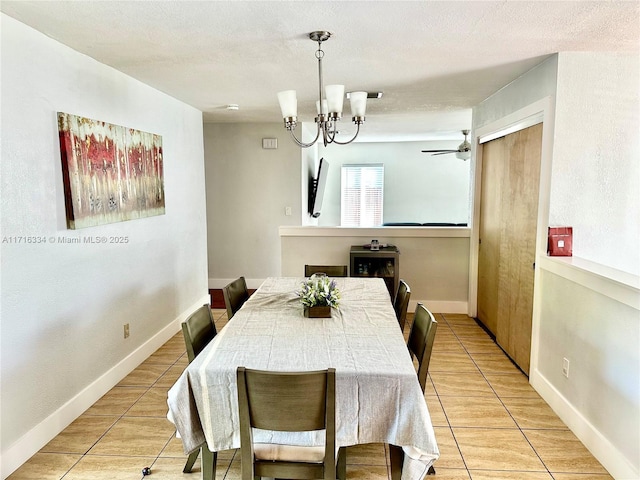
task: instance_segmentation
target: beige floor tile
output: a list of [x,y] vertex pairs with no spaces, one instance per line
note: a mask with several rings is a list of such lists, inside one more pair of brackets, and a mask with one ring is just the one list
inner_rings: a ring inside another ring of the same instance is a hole
[[387,465],[382,466],[380,465],[347,465],[347,478],[350,480],[388,480]]
[[234,459],[230,464],[225,475],[224,480],[241,480],[241,463],[239,459],[234,458]]
[[438,397],[434,396],[425,396],[431,420],[433,426],[443,426],[448,427],[449,425],[448,421],[443,409],[440,401]]
[[466,372],[462,373],[448,372],[432,372],[430,374],[436,391],[439,396],[446,396],[450,395],[457,396],[495,396],[494,392],[480,372]]
[[37,453],[32,457],[16,471],[7,478],[7,480],[59,480],[74,464],[80,460],[81,455],[77,454]]
[[145,361],[121,381],[117,386],[132,386],[151,387],[171,366],[148,363]]
[[456,338],[454,342],[440,342],[440,339],[435,339],[432,354],[432,358],[439,355],[449,355],[453,354],[458,355],[464,355],[468,356],[468,353],[460,342]]
[[440,457],[434,464],[437,473],[440,467],[449,468],[465,468],[465,465],[453,435],[452,430],[448,427],[434,427],[434,430],[438,447],[440,452]]
[[160,364],[171,365],[177,361],[186,351],[184,345],[181,348],[173,346],[164,346],[159,349],[150,356],[147,360],[148,363],[155,363]]
[[583,474],[561,473],[554,473],[552,477],[556,480],[613,480],[613,477],[608,474]]
[[40,450],[40,452],[53,453],[75,453],[82,454],[89,450],[107,431],[118,420],[118,416],[94,416],[82,415],[72,423]]
[[175,432],[175,427],[166,419],[151,417],[122,417],[109,431],[88,453],[95,455],[119,455],[158,456]]
[[444,314],[443,316],[446,323],[450,325],[467,325],[478,326],[478,324],[474,318],[467,316],[463,314]]
[[174,365],[167,370],[158,380],[153,386],[160,387],[169,387],[173,386],[183,372],[184,372],[185,366],[179,365]]
[[537,471],[546,472],[546,469],[520,430],[516,429],[457,428],[453,428],[453,432],[467,467],[470,470],[504,470]]
[[[174,435],[166,446],[162,451],[159,456],[162,457],[182,458],[186,460],[187,456],[184,452],[183,446],[181,440]],[[218,460],[220,461],[224,460],[228,462],[227,463],[231,461],[236,453],[237,450],[233,449],[234,450],[227,450],[218,452]]]
[[[151,467],[152,479],[157,480],[199,480],[201,477],[201,459],[199,456],[190,473],[183,473],[186,460],[186,456],[184,459],[172,458],[158,458]],[[222,480],[224,479],[230,464],[230,459],[222,460],[218,458],[215,476],[216,480]]]
[[143,478],[142,473],[142,469],[147,466],[151,466],[154,457],[109,456],[85,455],[69,472],[64,478],[65,480],[139,480]]
[[385,448],[384,444],[362,444],[364,445],[359,445],[347,447],[347,465],[386,465]]
[[423,480],[470,480],[470,475],[466,469],[454,469],[438,467],[433,467],[436,468],[436,472],[435,476],[425,476]]
[[159,417],[166,418],[168,410],[167,399],[167,389],[152,387],[146,391],[142,397],[126,412],[125,416],[142,416]]
[[553,480],[553,478],[550,474],[543,472],[504,471],[487,470],[471,470],[470,472],[472,480]]
[[470,336],[472,337],[462,336],[458,337],[465,350],[473,356],[473,354],[487,354],[504,355],[501,349],[490,337],[486,336]]
[[485,338],[489,336],[487,334],[479,325],[475,324],[450,324],[452,330],[457,337],[462,337]]
[[440,399],[444,408],[445,413],[449,422],[452,427],[476,427],[499,428],[517,428],[516,424],[513,419],[497,397],[477,397],[470,401],[470,398],[460,397],[442,396]]
[[522,430],[527,438],[551,473],[555,472],[570,473],[586,473],[607,474],[607,472],[570,430]]
[[525,375],[518,371],[519,372],[512,372],[509,374],[485,374],[485,377],[491,386],[501,398],[506,397],[517,397],[540,398],[539,394],[533,389]]
[[435,396],[437,395],[430,375],[428,375],[427,380],[425,387],[425,397],[428,396]]
[[134,387],[114,387],[85,412],[85,415],[122,415],[136,402],[141,398],[147,390],[146,388]]
[[477,354],[473,356],[473,360],[483,374],[502,373],[521,373],[519,369],[511,361],[505,354]]
[[514,418],[519,427],[523,428],[540,429],[562,429],[566,431],[567,427],[546,402],[541,398],[528,398],[506,397],[502,399],[507,409]]
[[477,372],[478,369],[467,353],[462,354],[440,354],[432,355],[429,366],[429,372]]

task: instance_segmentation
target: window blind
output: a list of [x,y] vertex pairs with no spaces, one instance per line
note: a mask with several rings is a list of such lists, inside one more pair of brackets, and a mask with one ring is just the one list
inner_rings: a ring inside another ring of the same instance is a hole
[[380,164],[368,164],[366,165],[343,165],[341,169],[341,226],[350,227],[369,227],[382,225],[383,211],[383,200],[384,166]]

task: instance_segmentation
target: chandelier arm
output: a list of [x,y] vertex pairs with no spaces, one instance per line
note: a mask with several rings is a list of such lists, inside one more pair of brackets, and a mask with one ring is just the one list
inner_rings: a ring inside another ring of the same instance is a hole
[[345,145],[349,144],[355,140],[359,133],[360,125],[361,124],[357,124],[357,130],[355,134],[349,141],[343,142],[342,142],[335,140],[335,137],[332,142],[340,145]]
[[291,135],[292,138],[297,145],[303,148],[308,148],[315,144],[317,141],[319,137],[320,133],[320,128],[318,125],[316,136],[314,140],[308,143],[305,143],[299,140],[298,139],[295,135],[294,129],[290,129],[289,131]]

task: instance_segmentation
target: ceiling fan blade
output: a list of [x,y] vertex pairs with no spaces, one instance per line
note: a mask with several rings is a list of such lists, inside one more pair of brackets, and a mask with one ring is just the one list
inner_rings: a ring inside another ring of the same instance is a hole
[[459,152],[457,150],[454,150],[450,151],[441,151],[437,153],[433,153],[431,154],[432,156],[439,155],[443,155],[448,154],[455,153]]
[[423,150],[420,152],[425,153],[433,153],[437,154],[454,153],[460,151],[458,150]]

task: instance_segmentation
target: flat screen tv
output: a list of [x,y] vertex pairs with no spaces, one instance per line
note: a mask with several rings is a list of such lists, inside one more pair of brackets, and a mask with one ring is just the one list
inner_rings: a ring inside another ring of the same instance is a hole
[[308,210],[309,214],[314,218],[320,217],[321,212],[322,202],[328,174],[329,164],[324,158],[321,158],[319,164],[317,178],[310,178],[309,183]]

